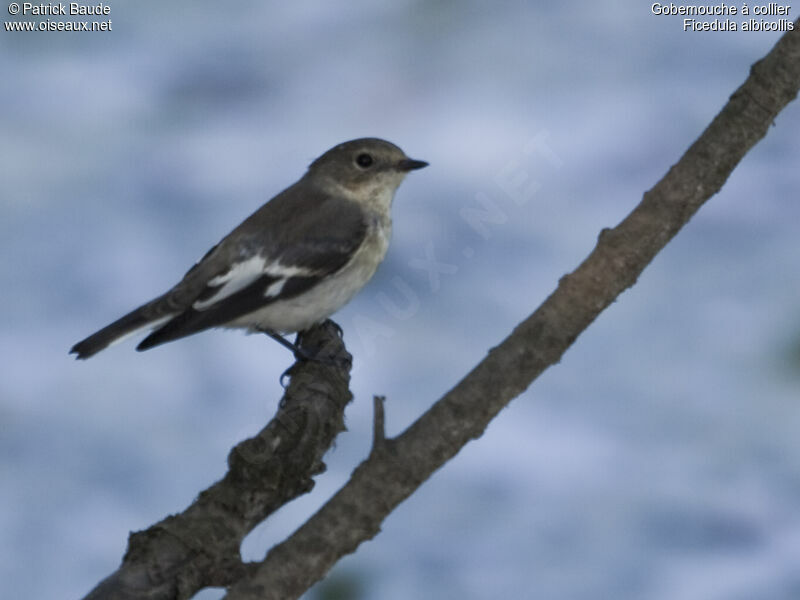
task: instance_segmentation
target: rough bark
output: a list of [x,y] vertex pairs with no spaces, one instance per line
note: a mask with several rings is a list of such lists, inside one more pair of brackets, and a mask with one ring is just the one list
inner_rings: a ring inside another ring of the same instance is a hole
[[287,374],[291,379],[275,416],[257,435],[236,445],[228,456],[229,469],[224,478],[199,494],[198,498],[182,513],[170,516],[144,531],[132,533],[122,565],[86,596],[86,600],[170,600],[190,598],[203,587],[227,587],[248,574],[252,568],[240,560],[241,541],[256,526],[281,506],[313,488],[313,476],[325,470],[322,457],[344,426],[344,408],[353,396],[348,388],[351,357],[345,348],[338,327],[330,320],[304,333],[298,341],[299,346],[310,355],[322,358],[324,362],[298,361]]

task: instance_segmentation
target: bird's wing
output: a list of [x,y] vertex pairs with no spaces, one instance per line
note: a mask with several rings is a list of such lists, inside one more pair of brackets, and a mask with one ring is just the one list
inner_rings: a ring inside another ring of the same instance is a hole
[[343,267],[362,243],[367,233],[367,222],[363,211],[353,202],[320,192],[298,196],[294,185],[262,207],[216,246],[197,264],[189,270],[182,281],[157,301],[164,307],[179,308],[172,318],[142,341],[136,349],[143,350],[212,327],[223,325],[273,302],[294,297],[311,288]]

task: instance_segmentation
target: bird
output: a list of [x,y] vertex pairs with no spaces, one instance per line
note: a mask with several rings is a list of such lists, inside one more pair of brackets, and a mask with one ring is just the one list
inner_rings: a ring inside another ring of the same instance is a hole
[[304,353],[282,336],[302,331],[327,319],[355,296],[372,277],[387,253],[392,230],[391,207],[397,188],[409,172],[428,166],[427,162],[410,158],[396,145],[380,138],[361,138],[338,144],[313,161],[299,180],[269,200],[208,251],[172,288],[75,344],[70,351],[78,359],[87,359],[109,346],[146,330],[150,333],[136,346],[138,352],[212,328],[237,328],[266,333],[301,357]]

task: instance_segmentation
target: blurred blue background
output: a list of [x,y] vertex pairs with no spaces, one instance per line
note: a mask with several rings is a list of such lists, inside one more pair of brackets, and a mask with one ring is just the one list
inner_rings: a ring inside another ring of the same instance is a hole
[[[389,433],[404,429],[535,308],[592,249],[600,229],[618,223],[696,138],[781,33],[683,33],[680,18],[651,15],[649,4],[492,2],[212,3],[182,1],[113,3],[110,33],[0,32],[0,151],[3,189],[0,207],[0,278],[3,282],[0,397],[0,578],[8,598],[79,598],[119,565],[129,533],[182,509],[224,473],[227,449],[259,430],[277,407],[279,374],[292,362],[289,353],[268,339],[226,331],[208,332],[140,354],[129,341],[80,364],[66,354],[73,343],[174,284],[195,260],[261,203],[298,178],[312,159],[340,141],[367,135],[387,138],[432,166],[409,177],[396,196],[394,241],[389,256],[370,286],[337,316],[355,363],[347,425],[312,493],[281,510],[247,538],[242,553],[254,560],[296,528],[341,485],[370,448],[372,394],[386,394]],[[351,598],[739,599],[800,597],[800,236],[799,104],[784,111],[719,193],[554,366],[495,420],[481,439],[469,445],[388,518],[379,536],[342,561],[309,599],[335,587]],[[477,225],[469,220],[488,206],[491,219]],[[197,597],[210,600],[223,592],[209,589]]]

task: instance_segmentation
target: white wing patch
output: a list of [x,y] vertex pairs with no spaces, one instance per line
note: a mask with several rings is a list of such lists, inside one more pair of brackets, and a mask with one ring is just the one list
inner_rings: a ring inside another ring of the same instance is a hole
[[205,300],[195,302],[192,307],[197,310],[203,310],[246,287],[265,273],[266,258],[256,255],[244,261],[234,264],[230,270],[209,280],[207,285],[213,287],[221,285],[220,289],[212,296]]
[[283,265],[277,261],[267,266],[265,270],[265,274],[276,277],[289,278],[299,276],[311,276],[317,274],[317,271],[301,266]]
[[264,293],[264,298],[271,298],[279,295],[288,280],[287,278],[283,278],[274,282],[268,286]]
[[279,278],[267,287],[264,293],[264,298],[272,298],[278,296],[289,279],[293,277],[302,276],[312,276],[318,273],[314,270],[297,266],[286,266],[276,262],[266,267],[265,274]]
[[286,266],[276,261],[268,264],[267,259],[258,254],[244,261],[234,264],[230,270],[209,280],[207,285],[212,287],[221,286],[214,295],[207,299],[195,302],[192,307],[196,310],[204,310],[250,285],[259,278],[265,275],[278,279],[269,285],[264,294],[266,298],[277,296],[281,291],[288,279],[297,276],[309,276],[315,274],[314,270],[298,266]]

